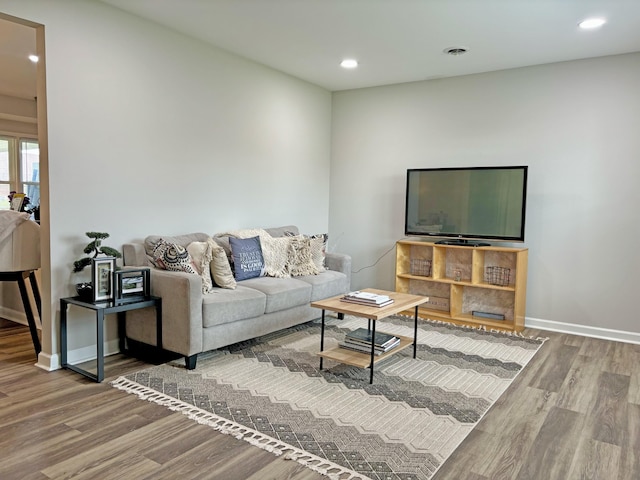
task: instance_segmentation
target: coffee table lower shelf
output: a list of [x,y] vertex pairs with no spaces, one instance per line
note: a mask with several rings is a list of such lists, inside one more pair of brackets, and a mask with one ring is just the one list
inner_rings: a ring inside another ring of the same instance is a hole
[[[342,363],[362,368],[369,368],[371,363],[371,354],[347,349],[345,348],[336,347],[316,353],[318,356],[336,361]],[[413,345],[414,340],[411,337],[397,336],[400,340],[400,344],[391,350],[380,355],[374,355],[374,364],[408,347]]]

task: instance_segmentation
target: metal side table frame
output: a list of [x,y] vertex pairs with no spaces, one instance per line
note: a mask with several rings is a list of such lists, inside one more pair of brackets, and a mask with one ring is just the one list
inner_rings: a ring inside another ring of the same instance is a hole
[[[162,301],[160,297],[151,296],[140,299],[132,299],[117,301],[112,300],[94,303],[82,300],[79,296],[60,299],[61,349],[61,363],[62,367],[79,373],[97,382],[102,382],[104,378],[104,319],[106,315],[114,313],[118,314],[118,332],[121,351],[124,346],[124,324],[127,311],[150,307],[155,307],[156,311],[157,346],[161,351],[162,347]],[[97,375],[67,362],[67,305],[74,305],[92,310],[96,313]]]

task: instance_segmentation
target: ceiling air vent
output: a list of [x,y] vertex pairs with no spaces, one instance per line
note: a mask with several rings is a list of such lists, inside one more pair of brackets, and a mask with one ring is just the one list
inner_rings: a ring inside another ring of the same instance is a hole
[[443,52],[449,55],[456,56],[463,55],[469,50],[465,47],[450,47],[444,49]]

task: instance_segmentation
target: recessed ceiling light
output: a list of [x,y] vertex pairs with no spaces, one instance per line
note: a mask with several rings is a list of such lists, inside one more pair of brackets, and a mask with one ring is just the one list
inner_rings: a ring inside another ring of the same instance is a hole
[[584,20],[578,24],[580,28],[585,29],[593,29],[598,28],[605,24],[606,20],[602,18],[591,18]]
[[354,59],[344,59],[340,64],[342,68],[351,69],[356,68],[358,65],[358,61]]
[[33,62],[33,63],[37,63],[39,59],[40,58],[36,55],[32,55],[34,54],[28,56],[29,60]]
[[465,54],[468,50],[468,48],[467,47],[463,47],[459,46],[461,47],[449,47],[444,49],[443,52],[448,55],[457,56]]

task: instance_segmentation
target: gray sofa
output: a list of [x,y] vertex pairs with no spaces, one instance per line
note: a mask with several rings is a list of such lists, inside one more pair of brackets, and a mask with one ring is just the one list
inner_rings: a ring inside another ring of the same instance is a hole
[[[124,266],[143,266],[151,268],[151,293],[162,298],[163,349],[185,356],[187,369],[195,368],[198,354],[316,319],[321,313],[318,309],[310,307],[310,302],[349,292],[351,273],[351,257],[344,254],[326,252],[325,260],[326,270],[318,274],[283,278],[265,276],[238,281],[235,290],[215,287],[211,293],[203,294],[201,277],[197,275],[155,268],[148,259],[144,243],[129,243],[123,245]],[[126,338],[149,345],[156,345],[155,313],[149,308],[126,313]],[[185,246],[194,241],[204,241],[212,236],[204,233],[195,233],[186,235],[162,238],[168,241]],[[282,237],[287,232],[299,233],[295,225],[276,228],[264,229],[273,237]],[[225,241],[214,236],[215,241]]]

